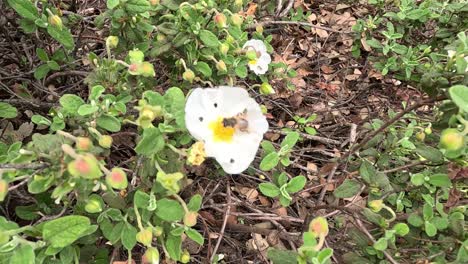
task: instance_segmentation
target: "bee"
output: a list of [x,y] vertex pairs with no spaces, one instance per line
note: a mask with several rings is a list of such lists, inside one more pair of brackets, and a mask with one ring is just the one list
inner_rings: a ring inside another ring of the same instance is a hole
[[246,118],[247,110],[246,108],[244,111],[238,114],[233,117],[225,118],[222,120],[224,128],[225,127],[231,127],[238,130],[242,132],[248,132],[248,128],[249,124]]

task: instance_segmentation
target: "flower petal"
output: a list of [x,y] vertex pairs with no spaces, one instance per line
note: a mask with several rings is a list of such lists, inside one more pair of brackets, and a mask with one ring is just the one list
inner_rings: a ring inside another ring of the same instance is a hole
[[204,140],[210,137],[212,133],[210,129],[208,124],[217,118],[219,112],[212,105],[209,100],[212,96],[212,91],[206,91],[206,89],[196,88],[191,93],[188,98],[186,102],[185,109],[185,120],[186,126],[191,135],[198,140]]
[[252,40],[248,40],[243,46],[243,49],[247,48],[245,47],[250,47],[254,48],[257,52],[264,53],[268,52],[266,46],[263,41],[255,39],[250,39]]

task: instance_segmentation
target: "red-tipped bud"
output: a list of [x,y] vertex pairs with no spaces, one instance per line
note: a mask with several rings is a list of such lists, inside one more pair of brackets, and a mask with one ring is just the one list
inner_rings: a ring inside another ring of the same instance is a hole
[[126,173],[120,168],[114,167],[110,173],[106,175],[106,183],[110,185],[112,188],[122,190],[122,189],[126,189],[128,185],[128,181]]
[[219,28],[224,28],[226,27],[226,23],[227,19],[225,15],[223,13],[219,13],[215,15],[214,20],[216,24]]
[[451,151],[456,151],[460,149],[464,146],[465,140],[464,135],[460,133],[457,129],[450,128],[443,131],[442,131],[440,139],[440,146],[445,149]]
[[0,180],[0,202],[2,202],[5,198],[8,192],[8,184],[5,180],[1,179]]
[[81,177],[89,179],[95,179],[99,178],[102,174],[101,169],[100,171],[99,163],[95,157],[91,154],[84,154],[86,155],[81,155],[76,159],[68,164],[68,170],[70,174],[76,177]]
[[327,235],[329,231],[328,226],[328,224],[325,218],[323,217],[317,217],[310,222],[309,227],[309,231],[313,233],[318,237],[323,236],[323,237]]
[[198,213],[196,212],[191,211],[186,213],[183,219],[184,224],[189,227],[196,225],[197,221]]
[[159,262],[159,251],[155,248],[151,247],[149,248],[148,248],[142,257],[142,263],[145,264],[158,264]]
[[92,142],[89,138],[85,137],[77,137],[76,140],[76,148],[81,151],[89,151],[92,147],[93,146]]

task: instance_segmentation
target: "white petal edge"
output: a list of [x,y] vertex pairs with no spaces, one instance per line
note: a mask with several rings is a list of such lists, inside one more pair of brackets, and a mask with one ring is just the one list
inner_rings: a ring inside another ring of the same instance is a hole
[[250,39],[252,40],[248,40],[243,46],[243,50],[244,49],[247,47],[251,47],[255,49],[257,51],[261,53],[266,53],[267,51],[267,49],[265,44],[263,41],[256,39]]

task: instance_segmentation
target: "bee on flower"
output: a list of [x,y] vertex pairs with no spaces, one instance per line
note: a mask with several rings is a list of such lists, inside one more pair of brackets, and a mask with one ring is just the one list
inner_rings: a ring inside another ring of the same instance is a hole
[[271,57],[267,50],[265,43],[262,40],[253,39],[246,42],[243,46],[243,48],[249,61],[248,64],[251,71],[258,75],[262,75],[266,73],[268,69],[268,67],[271,62]]
[[216,159],[225,172],[232,174],[238,174],[246,170],[254,159],[264,134],[268,129],[268,123],[259,106],[249,95],[245,88],[223,86],[215,88],[197,88],[192,91],[187,100],[185,110],[185,118],[186,126],[192,136],[199,141],[204,143],[204,152],[191,150],[198,154],[202,153],[208,157],[212,157]]

